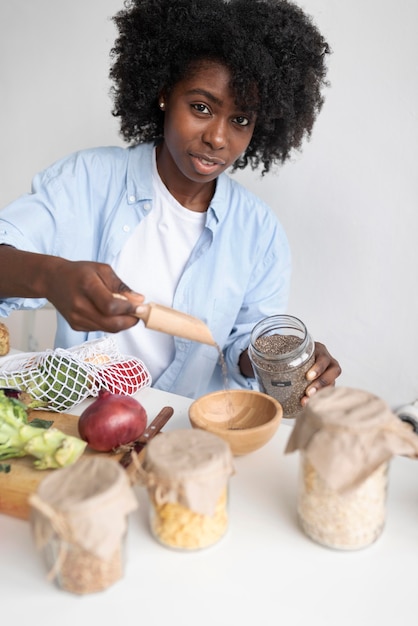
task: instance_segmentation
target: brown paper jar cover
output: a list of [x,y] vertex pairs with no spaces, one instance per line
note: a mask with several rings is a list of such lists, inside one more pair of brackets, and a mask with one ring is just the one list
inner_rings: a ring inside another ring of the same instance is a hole
[[56,578],[59,585],[68,591],[81,594],[102,590],[123,576],[123,543],[127,532],[128,514],[138,507],[138,502],[123,468],[115,461],[98,457],[83,458],[71,466],[53,471],[41,482],[36,493],[30,496],[29,502],[31,507],[30,522],[36,547],[41,551],[50,570],[48,579]]
[[354,489],[383,464],[389,462],[392,457],[399,455],[416,458],[418,454],[418,437],[409,426],[397,417],[384,400],[365,390],[346,387],[326,387],[315,394],[297,417],[284,453],[290,453],[299,449],[330,488],[341,493]]

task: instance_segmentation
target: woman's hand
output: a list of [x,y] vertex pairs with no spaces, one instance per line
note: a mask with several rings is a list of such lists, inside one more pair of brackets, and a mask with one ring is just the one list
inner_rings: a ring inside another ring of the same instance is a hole
[[[318,391],[326,386],[335,385],[335,380],[341,373],[341,368],[336,359],[331,356],[324,344],[315,341],[315,360],[314,364],[306,374],[306,378],[310,381],[304,396],[301,401],[302,407],[306,404],[311,396]],[[240,370],[243,375],[247,377],[254,377],[254,372],[248,354],[248,349],[241,354],[239,361]]]
[[315,393],[326,386],[335,385],[335,380],[341,373],[341,368],[337,360],[331,356],[324,344],[315,341],[315,360],[314,364],[306,374],[306,377],[310,383],[307,388],[305,394],[301,402],[303,406],[307,403],[310,397]]
[[[135,310],[144,300],[144,296],[133,292],[115,273],[108,264],[85,261],[71,261],[51,255],[23,251],[7,245],[0,245],[0,295],[1,299],[12,298],[45,298],[53,304],[74,330],[81,331],[101,331],[113,333],[130,328],[139,322],[135,314]],[[114,294],[123,295],[129,294],[129,299],[114,297]]]
[[49,271],[47,298],[63,316],[74,330],[91,331],[98,330],[113,333],[130,328],[138,322],[135,312],[136,307],[144,302],[144,295],[132,292],[128,286],[123,283],[109,265],[100,263],[83,261],[73,262],[60,259]]

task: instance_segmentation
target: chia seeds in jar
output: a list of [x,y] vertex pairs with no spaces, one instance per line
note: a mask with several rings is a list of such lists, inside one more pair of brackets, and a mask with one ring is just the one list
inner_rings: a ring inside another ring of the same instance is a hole
[[301,400],[309,383],[306,378],[306,373],[314,365],[314,342],[307,330],[305,324],[298,318],[288,315],[277,315],[266,318],[258,323],[252,330],[248,352],[260,390],[279,401],[283,409],[283,418],[294,418],[302,409]]

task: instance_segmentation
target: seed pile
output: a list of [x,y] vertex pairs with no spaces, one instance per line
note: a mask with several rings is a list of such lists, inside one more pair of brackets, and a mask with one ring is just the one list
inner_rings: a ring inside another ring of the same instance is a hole
[[255,342],[255,346],[259,351],[271,356],[278,354],[284,355],[294,350],[301,344],[301,340],[299,337],[292,335],[274,334],[258,337]]
[[64,590],[79,595],[98,592],[104,590],[123,577],[122,547],[118,547],[112,557],[108,560],[101,559],[77,545],[62,543],[59,539],[54,542],[54,553],[58,555],[57,563],[48,563],[56,568],[59,563],[58,570],[56,576],[57,583]]

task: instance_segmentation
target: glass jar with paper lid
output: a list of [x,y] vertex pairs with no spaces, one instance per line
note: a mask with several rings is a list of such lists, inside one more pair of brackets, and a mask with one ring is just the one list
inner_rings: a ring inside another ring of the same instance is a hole
[[221,438],[211,433],[197,429],[179,429],[160,434],[150,441],[145,449],[141,463],[137,468],[137,479],[147,487],[150,504],[149,518],[152,535],[164,546],[180,550],[194,550],[208,547],[218,542],[226,533],[229,525],[228,504],[229,477],[233,474],[232,455],[228,444]]
[[286,447],[286,454],[298,450],[300,454],[300,466],[297,501],[297,508],[300,525],[306,535],[318,543],[331,548],[346,550],[356,550],[370,545],[378,539],[384,528],[386,517],[386,503],[390,460],[394,455],[417,456],[418,452],[418,437],[406,423],[402,422],[380,398],[366,391],[344,387],[326,387],[314,395],[297,418]]
[[103,591],[123,578],[125,566],[125,542],[127,535],[129,514],[139,506],[127,474],[120,464],[114,460],[97,456],[85,456],[71,466],[55,470],[42,480],[37,491],[30,496],[30,523],[35,543],[42,556],[48,571],[48,580],[54,580],[62,590],[81,595]]

